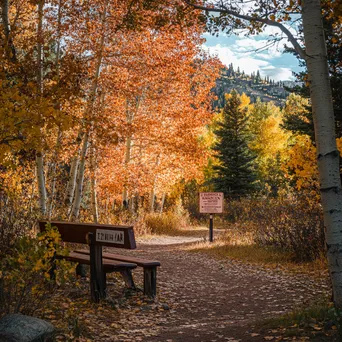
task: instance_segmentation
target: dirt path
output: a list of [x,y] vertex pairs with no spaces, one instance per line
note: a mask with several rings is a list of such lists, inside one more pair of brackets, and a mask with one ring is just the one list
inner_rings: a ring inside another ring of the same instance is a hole
[[[297,276],[286,274],[276,270],[269,270],[254,266],[246,265],[239,262],[228,260],[221,261],[213,259],[204,254],[191,252],[178,242],[193,242],[192,237],[158,237],[139,244],[139,249],[127,253],[147,258],[158,259],[162,264],[158,271],[158,306],[153,303],[143,306],[129,319],[125,318],[120,324],[125,327],[109,340],[116,341],[183,341],[187,342],[196,341],[254,341],[277,340],[272,336],[262,336],[253,331],[254,323],[263,318],[275,316],[290,310],[299,305],[308,303],[318,296],[328,292],[328,285],[322,281],[316,281],[306,276],[301,275]],[[127,331],[127,323],[135,328]],[[198,240],[204,239],[200,236],[196,236]]]

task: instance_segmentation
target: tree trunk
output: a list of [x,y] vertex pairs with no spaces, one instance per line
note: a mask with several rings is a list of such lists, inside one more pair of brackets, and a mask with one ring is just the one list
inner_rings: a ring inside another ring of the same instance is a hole
[[16,51],[11,34],[11,26],[9,20],[9,1],[7,0],[2,0],[1,3],[1,12],[2,24],[5,36],[5,43],[6,55],[10,60],[15,61],[16,59]]
[[[128,136],[126,140],[125,160],[125,162],[126,169],[130,161],[131,152],[132,138],[131,136]],[[127,186],[125,183],[123,193],[123,208],[126,209],[128,208],[128,195]]]
[[162,198],[160,208],[160,213],[163,213],[164,206],[166,197],[166,193],[164,192],[162,196]]
[[96,185],[96,171],[97,167],[96,162],[96,157],[95,153],[96,153],[95,147],[92,147],[91,156],[91,205],[93,220],[97,224],[99,220],[98,211],[97,194]]
[[[44,1],[42,0],[38,2],[38,16],[37,39],[37,86],[39,98],[41,98],[43,94],[43,50],[42,52],[43,44],[43,15]],[[43,153],[40,147],[36,152],[37,184],[38,182],[39,198],[40,210],[42,215],[45,216],[47,209],[47,196],[45,179],[44,170],[44,162]],[[41,113],[39,113],[41,121],[43,119]]]
[[69,216],[70,219],[77,219],[79,215],[80,204],[81,202],[85,168],[86,157],[88,149],[88,144],[90,132],[92,130],[94,117],[93,116],[93,107],[95,102],[102,61],[103,55],[104,46],[106,29],[106,21],[108,1],[106,1],[105,4],[101,19],[102,23],[101,34],[99,49],[97,52],[97,57],[96,62],[94,79],[92,83],[89,96],[87,105],[84,116],[90,123],[85,132],[83,138],[83,142],[80,159],[78,170],[76,185],[74,202],[72,208],[71,212]]
[[39,195],[39,199],[40,211],[43,216],[47,215],[46,214],[47,208],[47,196],[45,184],[44,163],[43,157],[41,152],[37,152],[36,155],[36,159],[37,179]]
[[[59,153],[62,137],[62,130],[58,129],[56,145],[56,149],[52,159],[51,171],[49,175],[47,175],[51,178],[50,187],[50,196],[48,210],[48,219],[51,218],[54,205],[55,201],[55,196],[57,176],[57,168]],[[60,80],[60,58],[61,32],[62,10],[62,0],[59,0],[58,4],[57,23],[57,44],[55,60],[55,64],[57,79],[58,84]],[[61,107],[60,101],[58,97],[57,98],[55,106],[58,111],[60,111]]]
[[335,133],[335,123],[331,90],[329,78],[327,55],[321,13],[320,0],[304,0],[302,3],[302,13],[304,34],[306,50],[306,61],[308,73],[315,130],[315,139],[317,147],[317,157],[319,173],[321,197],[322,205],[324,213],[324,218],[328,263],[332,284],[335,306],[340,309],[342,308],[342,255],[340,251],[342,250],[342,206],[341,185],[339,169],[339,153],[336,146]]
[[150,212],[152,213],[154,212],[155,202],[155,187],[154,182],[155,184],[155,179],[154,177],[154,181],[150,195]]
[[72,220],[77,220],[79,216],[79,213],[82,195],[84,179],[85,169],[86,157],[88,149],[88,147],[89,133],[87,132],[84,136],[83,141],[80,159],[77,176],[75,187],[75,192],[73,205],[70,214],[69,218]]

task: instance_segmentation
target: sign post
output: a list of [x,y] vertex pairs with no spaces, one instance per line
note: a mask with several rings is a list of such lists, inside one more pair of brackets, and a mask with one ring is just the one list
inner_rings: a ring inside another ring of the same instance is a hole
[[213,214],[216,213],[222,213],[223,211],[223,199],[224,197],[222,192],[201,192],[200,194],[199,203],[200,209],[200,213],[209,213],[210,215],[209,226],[209,241],[213,243]]

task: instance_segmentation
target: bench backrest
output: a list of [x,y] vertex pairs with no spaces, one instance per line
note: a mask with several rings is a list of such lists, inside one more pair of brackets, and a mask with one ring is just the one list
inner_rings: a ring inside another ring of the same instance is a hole
[[[62,240],[65,242],[80,243],[87,244],[88,233],[93,233],[95,236],[94,243],[98,245],[120,248],[131,249],[135,249],[136,245],[133,228],[133,226],[123,226],[89,223],[79,223],[59,221],[51,221],[51,226],[56,227],[61,235]],[[49,222],[40,220],[39,225],[41,231],[45,231],[45,225]]]

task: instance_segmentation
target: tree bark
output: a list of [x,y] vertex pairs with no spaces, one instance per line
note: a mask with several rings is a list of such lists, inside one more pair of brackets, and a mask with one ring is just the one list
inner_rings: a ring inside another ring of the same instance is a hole
[[96,160],[96,151],[94,146],[92,147],[91,156],[91,205],[93,220],[97,224],[99,220],[98,209],[97,195],[96,184],[96,171],[97,167]]
[[97,90],[103,56],[104,45],[105,41],[107,8],[108,4],[106,0],[105,5],[101,19],[102,25],[100,42],[96,62],[94,79],[93,80],[84,117],[89,120],[89,124],[83,137],[83,141],[78,171],[76,185],[74,202],[72,208],[70,215],[69,214],[70,219],[78,219],[80,206],[81,202],[84,178],[86,158],[88,147],[90,132],[93,127],[93,109],[96,97]]
[[6,55],[10,60],[15,61],[16,59],[16,51],[11,34],[11,26],[9,20],[9,1],[7,0],[2,0],[1,3],[1,13],[2,23],[4,31],[5,37],[5,42],[4,46],[6,50]]
[[81,153],[78,170],[76,182],[75,187],[75,192],[73,205],[70,214],[69,218],[72,220],[77,220],[79,216],[79,212],[80,208],[82,195],[84,179],[85,169],[86,157],[88,149],[89,132],[88,134],[88,132],[84,135]]
[[[43,94],[43,50],[42,52],[43,44],[43,16],[44,0],[38,1],[38,16],[37,39],[37,86],[39,98],[41,98]],[[39,202],[41,214],[45,217],[47,210],[47,197],[45,177],[44,170],[44,161],[43,154],[41,146],[36,152],[37,184],[38,182],[39,198]],[[40,119],[43,120],[41,113],[40,114]],[[40,111],[40,107],[38,110]]]
[[164,206],[166,197],[166,193],[165,192],[162,194],[162,198],[160,208],[160,213],[163,213]]
[[334,301],[337,308],[342,308],[342,255],[340,252],[342,248],[342,206],[341,185],[339,169],[339,153],[336,146],[335,133],[335,123],[331,90],[329,79],[327,56],[321,12],[320,0],[304,0],[302,3],[302,14],[304,34],[306,50],[306,61],[308,72],[315,131],[315,138],[317,150],[317,157],[322,205],[324,213],[324,219],[328,262],[333,290]]

